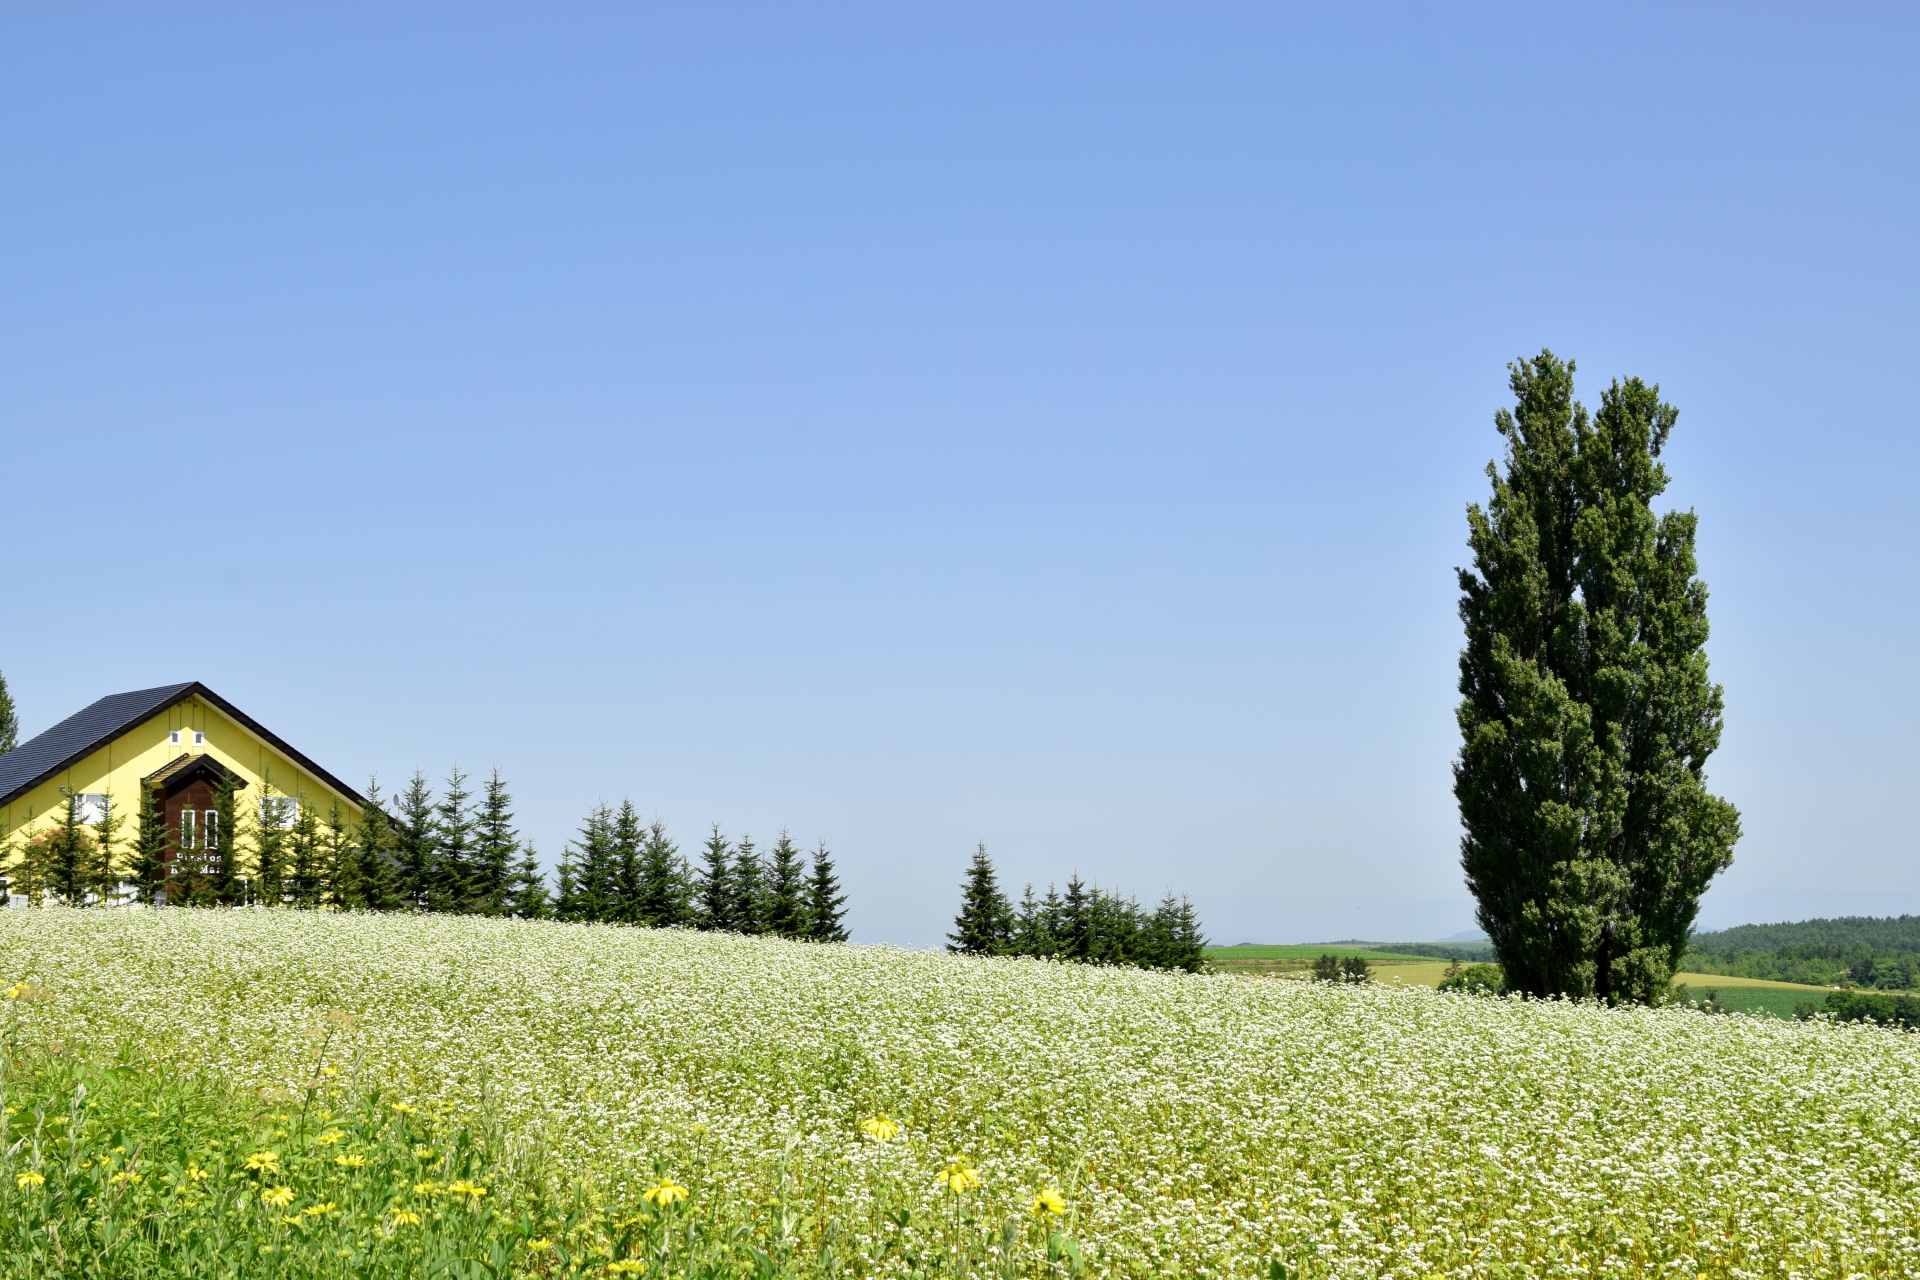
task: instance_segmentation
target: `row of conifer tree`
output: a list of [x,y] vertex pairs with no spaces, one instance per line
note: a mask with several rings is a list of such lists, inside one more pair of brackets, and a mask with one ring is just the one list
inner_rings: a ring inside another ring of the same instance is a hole
[[356,812],[334,804],[323,814],[303,797],[276,796],[268,782],[258,805],[245,805],[231,779],[214,787],[213,821],[193,848],[178,848],[153,792],[144,793],[131,832],[110,799],[96,821],[85,821],[79,795],[71,795],[60,820],[16,846],[0,850],[10,890],[38,904],[49,899],[72,905],[135,902],[181,906],[268,904],[382,911],[410,910],[725,930],[830,941],[845,941],[844,903],[831,855],[823,841],[807,860],[784,831],[763,856],[748,837],[730,841],[715,824],[694,869],[657,821],[643,825],[632,803],[595,806],[561,857],[550,893],[534,845],[515,828],[511,795],[496,768],[476,795],[456,767],[437,797],[424,774],[415,771],[407,787],[384,802],[376,781]]
[[949,937],[949,950],[957,953],[1045,957],[1093,963],[1200,972],[1205,968],[1205,939],[1190,899],[1167,894],[1155,910],[1143,910],[1137,901],[1086,883],[1075,872],[1062,893],[1050,883],[1044,895],[1037,895],[1029,882],[1016,906],[1000,888],[995,870],[983,842],[976,851],[962,886],[962,904]]

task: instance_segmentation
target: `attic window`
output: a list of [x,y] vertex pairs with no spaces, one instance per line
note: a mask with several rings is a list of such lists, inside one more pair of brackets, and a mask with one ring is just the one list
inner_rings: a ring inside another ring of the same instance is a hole
[[198,731],[193,732],[193,746],[202,748],[205,744],[205,736],[204,732]]
[[103,793],[82,793],[77,796],[77,821],[82,824],[93,825],[103,822],[107,817],[108,797]]
[[170,745],[177,746],[181,744],[182,738],[182,731],[178,730],[174,730],[169,732],[169,739]]
[[260,800],[260,823],[263,828],[287,829],[294,827],[298,812],[298,799],[291,796],[262,796]]

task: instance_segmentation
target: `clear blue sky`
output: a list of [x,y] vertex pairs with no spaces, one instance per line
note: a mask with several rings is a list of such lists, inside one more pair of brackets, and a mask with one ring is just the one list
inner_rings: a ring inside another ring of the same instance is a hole
[[1587,400],[1613,375],[1644,375],[1678,404],[1673,501],[1696,508],[1729,729],[1710,776],[1743,810],[1746,834],[1704,922],[1918,908],[1914,364],[1920,347],[1920,12],[1909,6],[765,6],[37,6],[0,11],[0,383],[7,594],[0,660],[31,734],[106,692],[201,678],[347,778],[500,765],[549,857],[595,800],[630,796],[690,847],[712,822],[836,850],[861,941],[938,942],[977,839],[1014,883],[1080,873],[1143,897],[1190,891],[1216,941],[1442,936],[1470,926],[1450,784],[1464,504],[1483,495],[1507,361],[1545,346],[1578,359]]

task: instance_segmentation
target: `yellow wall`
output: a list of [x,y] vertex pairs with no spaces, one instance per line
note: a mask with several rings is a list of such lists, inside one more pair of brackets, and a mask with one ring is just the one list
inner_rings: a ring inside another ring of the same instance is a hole
[[[116,845],[124,852],[130,845],[138,818],[140,781],[184,753],[209,754],[248,782],[238,801],[251,820],[258,818],[258,800],[269,775],[275,794],[304,796],[323,820],[336,799],[346,815],[355,813],[358,805],[299,768],[269,744],[197,696],[191,696],[148,719],[0,810],[0,838],[26,834],[58,820],[66,802],[62,786],[75,793],[107,793],[116,812],[124,816]],[[196,748],[191,743],[194,730],[206,733],[205,746]],[[171,745],[169,732],[182,730],[182,744]]]

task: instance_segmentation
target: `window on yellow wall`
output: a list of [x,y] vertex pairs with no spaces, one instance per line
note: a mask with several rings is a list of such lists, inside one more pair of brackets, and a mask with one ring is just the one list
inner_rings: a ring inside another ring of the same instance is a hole
[[193,734],[193,746],[202,748],[205,744],[205,732],[195,731]]
[[178,730],[174,730],[169,732],[169,741],[170,745],[179,746],[182,741],[182,731]]
[[181,813],[181,823],[179,845],[180,850],[191,850],[195,848],[195,834],[196,812],[190,809],[183,809]]

